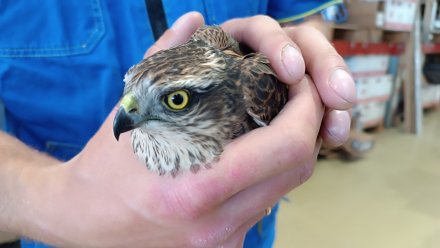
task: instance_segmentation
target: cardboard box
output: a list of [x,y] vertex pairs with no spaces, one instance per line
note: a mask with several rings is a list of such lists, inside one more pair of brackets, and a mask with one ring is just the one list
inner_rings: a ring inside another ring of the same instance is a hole
[[392,82],[393,78],[391,74],[386,74],[388,75],[357,78],[356,83],[357,97],[358,103],[362,102],[373,101],[387,101],[392,93]]
[[421,92],[422,106],[425,108],[433,107],[438,106],[440,105],[440,85],[436,85],[428,84],[422,87]]
[[378,43],[382,41],[383,39],[383,31],[378,29],[368,28],[370,29],[351,29],[351,26],[341,25],[335,25],[333,26],[334,30],[334,39],[339,40],[348,40],[353,42],[372,43]]
[[389,55],[383,54],[372,54],[370,55],[358,55],[345,58],[345,61],[350,69],[352,74],[356,78],[361,77],[376,76],[380,76],[386,74],[389,64],[390,59]]
[[346,1],[346,5],[348,12],[349,16],[347,22],[347,24],[351,25],[355,25],[359,28],[372,28],[376,27],[376,21],[379,4],[379,1],[356,0]]
[[367,128],[378,126],[382,124],[384,119],[386,107],[386,101],[378,102],[380,101],[373,101],[369,102],[366,102],[360,103],[355,106],[353,111],[359,113],[359,120],[361,126],[362,124],[362,127]]
[[389,0],[385,2],[384,15],[384,29],[398,31],[411,31],[413,28],[417,6],[417,0]]

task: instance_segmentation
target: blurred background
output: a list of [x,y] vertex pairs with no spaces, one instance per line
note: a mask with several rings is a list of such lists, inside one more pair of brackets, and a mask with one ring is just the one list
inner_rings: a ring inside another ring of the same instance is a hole
[[440,28],[439,1],[393,0],[384,1],[350,0],[321,12],[322,17],[334,20],[337,24],[331,24],[333,32],[331,40],[334,46],[344,58],[355,78],[358,101],[353,111],[351,139],[339,149],[322,149],[314,174],[310,180],[287,196],[281,203],[277,237],[275,247],[369,248],[373,247],[424,248],[440,248]]
[[[294,190],[281,201],[277,227],[276,248],[302,247],[309,248],[440,248],[440,24],[439,1],[435,0],[352,0],[324,9],[320,14],[332,30],[328,36],[337,50],[344,58],[356,81],[358,101],[353,110],[352,127],[349,141],[338,149],[322,149],[313,176],[302,186]],[[0,101],[0,129],[4,127],[2,105]]]

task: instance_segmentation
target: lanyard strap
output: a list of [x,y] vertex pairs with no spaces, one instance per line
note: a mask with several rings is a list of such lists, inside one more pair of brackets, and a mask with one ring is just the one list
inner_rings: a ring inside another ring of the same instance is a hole
[[4,105],[1,100],[0,98],[0,130],[5,130],[6,125],[5,122],[6,122],[5,117],[5,110]]
[[153,33],[155,40],[158,40],[161,35],[165,32],[168,26],[167,23],[166,19],[163,5],[162,0],[145,0],[148,15]]

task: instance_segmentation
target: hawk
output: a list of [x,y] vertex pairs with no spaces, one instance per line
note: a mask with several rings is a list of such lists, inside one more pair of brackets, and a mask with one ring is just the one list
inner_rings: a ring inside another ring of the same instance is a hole
[[124,78],[125,86],[121,103],[114,120],[113,131],[117,140],[122,132],[133,130],[131,134],[133,151],[146,166],[150,170],[162,175],[169,173],[175,176],[181,171],[191,171],[195,173],[202,167],[210,168],[213,162],[218,160],[225,145],[233,139],[255,128],[268,125],[287,102],[287,86],[277,80],[277,77],[270,65],[268,58],[259,53],[246,53],[246,49],[218,26],[205,26],[198,29],[185,44],[158,52],[130,68]]

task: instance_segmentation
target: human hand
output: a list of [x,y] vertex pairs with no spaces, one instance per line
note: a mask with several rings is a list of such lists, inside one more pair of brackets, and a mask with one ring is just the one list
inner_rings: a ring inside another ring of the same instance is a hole
[[[330,147],[336,147],[347,141],[349,135],[351,119],[349,112],[356,98],[354,82],[344,61],[322,33],[313,27],[305,26],[291,26],[283,28],[274,20],[266,16],[255,16],[249,18],[235,19],[222,24],[223,28],[237,40],[247,44],[255,50],[268,56],[273,67],[282,81],[293,86],[303,78],[306,69],[314,81],[323,102],[327,109],[321,128],[320,136],[325,144]],[[190,13],[187,19],[183,18],[176,22],[173,28],[169,29],[161,38],[146,54],[146,57],[160,50],[175,46],[185,42],[197,28],[203,24],[203,18],[198,13]]]
[[322,33],[313,27],[307,26],[291,26],[283,28],[274,20],[265,16],[256,16],[248,18],[235,19],[225,23],[221,26],[236,39],[249,45],[255,50],[268,56],[273,67],[282,81],[293,87],[302,79],[305,71],[309,74],[315,83],[322,100],[327,109],[322,123],[320,136],[326,146],[333,147],[341,145],[348,139],[351,119],[349,112],[356,98],[354,82],[344,61]]
[[[112,131],[113,111],[97,133],[78,156],[62,165],[24,172],[34,185],[25,189],[27,203],[21,205],[23,215],[17,219],[18,233],[62,247],[236,247],[241,245],[247,230],[264,216],[266,208],[274,204],[286,193],[303,182],[311,175],[320,143],[316,142],[324,110],[313,82],[310,78],[305,77],[289,89],[289,102],[268,127],[259,128],[236,139],[226,147],[219,162],[209,170],[202,170],[196,174],[186,173],[174,178],[150,173],[132,152],[129,134],[122,134],[118,143],[114,138]],[[194,20],[202,20],[198,14],[190,14],[183,18],[182,30],[190,30]],[[179,32],[168,31],[164,36],[172,40],[179,40]],[[156,46],[164,44],[162,39]]]

